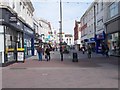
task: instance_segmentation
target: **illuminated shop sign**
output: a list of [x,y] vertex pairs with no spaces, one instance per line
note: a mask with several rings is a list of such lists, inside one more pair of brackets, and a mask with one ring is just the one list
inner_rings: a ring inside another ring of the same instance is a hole
[[30,29],[28,27],[24,26],[25,33],[26,32],[30,34],[34,34],[34,32]]

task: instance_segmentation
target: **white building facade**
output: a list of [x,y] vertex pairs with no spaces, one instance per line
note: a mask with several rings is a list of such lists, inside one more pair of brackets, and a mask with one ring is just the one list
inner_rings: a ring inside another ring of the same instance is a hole
[[65,34],[65,37],[64,42],[68,43],[66,44],[70,46],[74,45],[73,35],[71,34]]
[[53,39],[52,32],[53,34],[50,22],[48,22],[48,21],[43,19],[39,19],[40,30],[39,31],[41,32],[39,32],[41,36],[42,42],[45,43],[51,43],[52,37]]
[[106,35],[106,29],[104,24],[106,20],[106,16],[107,18],[106,14],[107,16],[106,11],[107,7],[106,9],[107,2],[104,2],[104,0],[96,0],[95,7],[95,21],[96,25],[95,23],[96,29],[95,35],[97,36],[95,36],[96,40],[96,51],[97,53],[101,53],[101,47],[104,42],[105,42],[106,38],[105,33]]
[[95,15],[94,8],[95,10],[94,4],[96,3],[93,2],[90,7],[89,7],[85,13],[81,18],[80,23],[81,21],[81,37],[82,45],[85,46],[88,44],[90,44],[94,52],[95,48],[95,17],[94,19]]
[[120,31],[119,25],[120,19],[119,21],[120,13],[120,1],[118,0],[110,1],[112,0],[95,0],[87,10],[81,18],[80,23],[81,21],[81,35],[82,43],[84,44],[88,44],[88,43],[96,49],[94,50],[98,53],[102,53],[102,44],[106,44],[108,45],[110,49],[110,53],[111,55],[115,55],[120,56],[120,48],[119,50],[120,45],[119,43],[120,41],[119,36],[120,38],[120,34],[119,30]]

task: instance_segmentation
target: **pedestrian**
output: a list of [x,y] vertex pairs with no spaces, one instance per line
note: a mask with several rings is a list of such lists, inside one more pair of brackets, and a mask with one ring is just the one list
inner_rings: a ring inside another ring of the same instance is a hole
[[106,50],[104,42],[102,45],[101,52],[104,57],[105,54],[105,50],[106,52],[105,48]]
[[51,57],[50,56],[50,49],[47,45],[47,47],[45,51],[46,54],[45,57],[47,60],[48,61],[50,61]]
[[61,61],[63,61],[63,49],[61,45],[60,48],[60,49]]
[[106,57],[109,57],[109,53],[108,55],[109,51],[109,48],[107,44],[105,46],[105,51]]
[[42,47],[40,46],[38,46],[37,49],[39,61],[42,61]]
[[45,47],[43,47],[42,49],[42,53],[44,56],[45,52]]
[[85,52],[85,47],[82,47],[82,51],[84,55]]
[[92,58],[91,57],[92,50],[90,45],[88,45],[87,48],[87,52],[88,58]]
[[114,45],[114,54],[116,54],[116,49],[117,51],[116,45]]
[[56,46],[56,52],[58,48]]

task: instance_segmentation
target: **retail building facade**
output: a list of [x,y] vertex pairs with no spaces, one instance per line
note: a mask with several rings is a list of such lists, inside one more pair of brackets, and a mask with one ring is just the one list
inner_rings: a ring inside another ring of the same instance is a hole
[[108,44],[110,49],[110,53],[111,55],[120,56],[120,1],[119,0],[115,0],[115,2],[109,2],[107,5],[107,18],[105,23],[106,29],[107,44]]
[[2,57],[2,64],[7,64],[5,63],[13,62],[17,60],[17,51],[24,48],[24,26],[23,22],[19,19],[17,18],[17,14],[9,8],[10,9],[3,7],[5,8],[0,8],[0,12],[3,14],[0,16],[0,30],[1,34],[0,35],[1,38],[0,39],[2,43],[2,46],[0,46],[1,47]]
[[[31,26],[32,24],[32,15],[30,16],[31,18],[28,20],[31,20],[31,22],[27,23],[27,20],[25,21],[26,18],[30,18],[28,17],[23,18],[22,15],[21,17],[22,11],[17,11],[19,9],[24,10],[26,12],[24,16],[25,16],[29,15],[27,14],[27,10],[26,11],[25,9],[25,5],[28,10],[28,6],[32,5],[31,4],[30,2],[25,2],[21,0],[16,1],[18,2],[12,1],[8,1],[4,2],[4,1],[0,3],[0,14],[1,12],[0,17],[0,37],[1,37],[0,39],[2,43],[2,45],[0,47],[1,57],[0,55],[1,59],[1,63],[4,65],[14,62],[16,62],[18,59],[18,53],[19,51],[23,51],[24,55],[23,53],[22,59],[23,58],[25,59],[28,55],[32,56],[34,53],[33,54],[34,46],[34,32],[32,28],[34,26]],[[23,7],[24,9],[22,9]],[[32,10],[34,10],[33,8]],[[21,14],[19,13],[21,12]]]

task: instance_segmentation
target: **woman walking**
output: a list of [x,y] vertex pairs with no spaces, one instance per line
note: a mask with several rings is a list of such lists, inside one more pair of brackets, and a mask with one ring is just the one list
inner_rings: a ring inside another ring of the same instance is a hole
[[50,56],[50,49],[47,45],[47,47],[45,51],[46,54],[45,57],[47,60],[48,61],[50,61],[51,57]]

